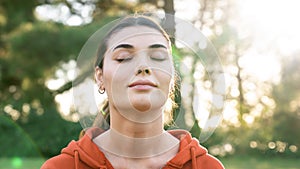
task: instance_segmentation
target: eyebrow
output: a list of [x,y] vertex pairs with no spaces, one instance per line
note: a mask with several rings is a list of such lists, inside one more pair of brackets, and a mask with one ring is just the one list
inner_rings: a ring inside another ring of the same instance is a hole
[[[123,48],[130,49],[134,48],[132,45],[128,44],[121,44],[117,46],[113,49],[113,51],[119,48]],[[164,45],[160,44],[155,44],[151,45],[147,48],[154,49],[159,48],[163,48],[167,49],[168,48]]]
[[160,44],[152,44],[154,45],[151,45],[148,47],[153,49],[154,48],[163,48],[167,49],[168,48],[164,45]]
[[121,44],[117,46],[113,49],[113,51],[119,48],[123,48],[130,49],[134,48],[132,45],[128,44]]

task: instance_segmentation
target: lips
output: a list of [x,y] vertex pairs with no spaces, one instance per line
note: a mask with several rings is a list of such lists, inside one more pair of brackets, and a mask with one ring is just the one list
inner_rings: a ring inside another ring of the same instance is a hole
[[128,87],[132,87],[143,86],[147,86],[156,87],[158,86],[154,83],[148,80],[139,80],[137,81],[136,81],[130,84]]

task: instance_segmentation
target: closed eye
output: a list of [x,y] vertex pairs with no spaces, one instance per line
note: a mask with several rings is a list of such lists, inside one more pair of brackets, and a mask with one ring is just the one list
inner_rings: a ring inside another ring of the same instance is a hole
[[131,52],[127,50],[120,50],[116,52],[115,51],[114,57],[113,55],[115,61],[121,62],[131,60],[132,58],[133,57]]
[[163,61],[167,59],[168,57],[168,53],[163,51],[154,51],[150,53],[150,57],[152,60],[159,61]]
[[166,58],[155,57],[151,56],[151,59],[157,61],[164,61],[165,59]]
[[132,57],[127,57],[129,58],[121,58],[115,59],[116,61],[121,62],[128,61],[132,59]]

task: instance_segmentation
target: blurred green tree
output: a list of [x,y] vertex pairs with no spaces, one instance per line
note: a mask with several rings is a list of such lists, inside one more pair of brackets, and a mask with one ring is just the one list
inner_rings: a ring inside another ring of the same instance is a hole
[[[101,25],[106,23],[110,20],[107,16],[127,13],[131,13],[136,10],[145,11],[156,5],[156,1],[142,1],[132,5],[124,3],[120,1],[107,1],[103,2],[89,1],[41,1],[31,0],[27,1],[17,0],[3,0],[0,4],[0,85],[1,89],[0,94],[0,117],[1,121],[0,125],[1,139],[1,156],[33,156],[41,154],[47,157],[55,155],[72,139],[76,139],[81,129],[80,124],[64,120],[58,111],[57,106],[54,100],[56,94],[62,93],[68,90],[73,86],[69,82],[59,90],[55,91],[51,91],[46,85],[47,80],[52,77],[62,64],[75,59],[84,43]],[[35,8],[41,5],[50,5],[65,4],[70,10],[72,14],[79,14],[81,10],[74,9],[74,3],[78,3],[98,6],[94,11],[94,23],[88,25],[76,27],[70,27],[60,23],[50,22],[41,22],[35,18]],[[8,132],[7,127],[14,131],[7,136],[3,134]],[[20,147],[25,147],[24,151],[20,152]],[[38,151],[29,151],[33,147]],[[20,146],[12,146],[17,143]]]
[[278,144],[274,151],[281,153],[286,152],[290,154],[297,153],[298,156],[300,156],[299,147],[300,149],[300,131],[299,133],[300,124],[300,73],[299,75],[300,69],[300,62],[299,51],[290,56],[286,56],[282,62],[281,81],[279,84],[274,86],[273,97],[275,101],[277,106],[275,110],[272,118],[273,122],[273,136],[272,141],[274,142],[278,141],[283,142],[287,146],[280,150]]
[[[72,82],[68,81],[56,91],[51,91],[46,85],[47,80],[54,77],[56,71],[61,68],[61,65],[75,59],[84,43],[99,27],[111,20],[116,16],[137,12],[149,12],[162,10],[170,14],[175,14],[173,0],[158,1],[154,0],[124,1],[104,0],[106,1],[80,0],[73,1],[59,0],[52,1],[48,0],[0,0],[0,116],[1,150],[5,150],[0,156],[23,155],[31,155],[42,154],[46,156],[51,156],[59,153],[60,149],[66,145],[71,139],[76,139],[81,128],[79,124],[65,120],[58,111],[55,101],[55,95],[67,91],[72,87]],[[237,119],[234,123],[230,121],[224,121],[221,128],[204,144],[209,147],[219,144],[223,146],[229,143],[239,152],[245,153],[249,151],[251,141],[261,141],[265,146],[271,141],[282,141],[300,148],[299,141],[299,108],[299,70],[295,63],[300,63],[295,60],[285,63],[282,72],[282,83],[275,86],[270,82],[263,82],[248,74],[240,63],[241,58],[251,45],[251,38],[240,39],[236,30],[229,25],[230,15],[234,1],[224,0],[200,0],[199,14],[191,22],[202,31],[210,31],[208,37],[214,44],[223,62],[227,77],[231,79],[228,83],[228,95],[225,104],[234,104],[237,111]],[[42,6],[58,7],[65,6],[70,13],[67,17],[45,22],[36,19],[36,9]],[[186,113],[193,122],[197,118],[193,112],[193,103],[196,89],[193,81],[187,81],[188,78],[195,76],[197,65],[202,63],[199,57],[192,57],[191,74],[181,78],[192,84],[189,93],[192,99],[187,102],[185,109]],[[83,20],[83,25],[76,27],[72,27],[65,25],[71,16],[77,16]],[[177,49],[174,45],[174,52],[177,56],[179,67],[183,57],[191,53]],[[191,133],[198,137],[200,129],[196,122],[192,126]],[[251,103],[245,95],[254,94],[258,100],[255,104]],[[26,150],[20,154],[20,146],[12,146],[24,142],[23,146]],[[86,14],[82,8],[90,7],[92,13]],[[210,81],[207,73],[203,80],[203,84]],[[246,121],[249,116],[255,119],[251,124]],[[275,101],[275,104],[266,104],[265,100]],[[28,151],[32,148],[38,150],[34,152]],[[257,110],[261,111],[259,115],[255,114]],[[180,103],[180,97],[176,98]],[[169,31],[174,33],[175,29]],[[286,133],[291,133],[288,137]]]

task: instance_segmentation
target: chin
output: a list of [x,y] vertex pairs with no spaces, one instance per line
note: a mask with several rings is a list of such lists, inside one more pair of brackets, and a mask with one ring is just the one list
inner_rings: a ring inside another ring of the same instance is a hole
[[150,104],[141,104],[139,105],[133,105],[134,109],[135,109],[141,112],[146,112],[150,110],[151,106]]
[[152,104],[150,100],[145,98],[141,98],[137,97],[138,98],[133,99],[132,98],[130,102],[132,107],[136,110],[140,112],[146,112],[150,110],[152,106]]

